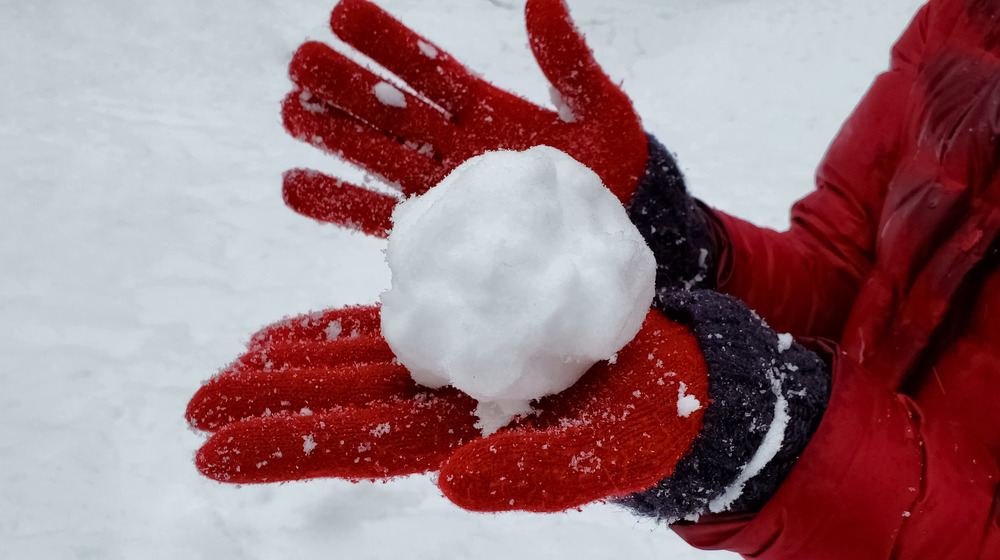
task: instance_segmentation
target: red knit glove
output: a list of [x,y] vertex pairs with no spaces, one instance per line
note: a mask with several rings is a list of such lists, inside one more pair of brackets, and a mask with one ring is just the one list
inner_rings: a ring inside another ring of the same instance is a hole
[[438,485],[454,503],[471,510],[559,511],[598,500],[646,490],[670,474],[700,430],[704,406],[686,416],[678,414],[679,396],[688,395],[707,405],[707,373],[698,346],[686,327],[670,322],[658,311],[650,311],[639,334],[619,353],[614,364],[598,363],[570,389],[536,403],[540,413],[484,439],[475,427],[474,400],[453,389],[430,389],[416,385],[379,335],[378,307],[357,307],[289,318],[265,328],[251,338],[248,351],[201,388],[188,404],[187,419],[194,428],[214,433],[195,456],[198,469],[209,478],[232,483],[263,483],[321,477],[374,480],[441,469]]
[[[572,21],[562,0],[528,0],[525,10],[529,43],[539,65],[565,107],[573,114],[562,116],[495,87],[475,75],[448,54],[365,0],[341,0],[333,10],[331,25],[335,35],[381,65],[434,105],[408,93],[392,91],[384,80],[318,41],[302,44],[290,64],[290,76],[296,87],[283,102],[284,123],[290,134],[398,185],[404,195],[425,192],[468,158],[496,149],[520,150],[542,144],[558,148],[591,168],[623,203],[628,202],[647,166],[647,138],[627,96],[602,72]],[[308,170],[296,169],[285,173],[284,194],[287,205],[312,218],[354,228],[384,238],[391,228],[390,216],[397,199]]]
[[[439,486],[450,499],[466,509],[556,511],[648,489],[671,473],[702,427],[702,412],[708,403],[706,365],[690,332],[651,310],[640,333],[618,355],[614,364],[599,363],[570,389],[536,403],[539,412],[485,439],[474,426],[475,401],[454,389],[430,389],[416,385],[380,336],[378,307],[354,307],[285,319],[254,334],[245,353],[201,388],[188,405],[187,417],[192,427],[214,433],[197,454],[197,467],[208,477],[232,483],[272,482],[321,477],[376,479],[440,470]],[[624,204],[628,203],[649,161],[648,141],[626,96],[602,73],[559,0],[529,0],[526,8],[529,43],[542,69],[572,114],[570,121],[494,87],[365,0],[341,0],[330,19],[336,35],[388,69],[434,105],[404,93],[405,108],[379,78],[319,42],[302,45],[291,63],[290,73],[296,88],[282,104],[288,132],[398,184],[404,194],[422,193],[471,156],[499,148],[522,149],[542,143],[561,149],[593,169]],[[391,230],[390,214],[398,199],[307,170],[292,170],[285,174],[284,193],[288,206],[308,216],[383,237]],[[678,401],[687,394],[703,406],[687,416],[678,415]]]

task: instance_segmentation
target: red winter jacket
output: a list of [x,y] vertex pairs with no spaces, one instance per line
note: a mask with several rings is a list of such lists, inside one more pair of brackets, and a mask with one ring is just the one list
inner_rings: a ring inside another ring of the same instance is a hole
[[744,300],[776,329],[805,337],[826,337],[839,343],[831,402],[818,431],[780,489],[756,516],[721,516],[674,529],[696,547],[730,549],[753,559],[1000,559],[1000,509],[996,498],[1000,453],[1000,201],[1000,0],[933,0],[923,7],[893,49],[891,69],[880,75],[833,142],[818,170],[817,190],[793,206],[791,230],[779,234],[717,212],[717,226],[722,242],[719,288]]

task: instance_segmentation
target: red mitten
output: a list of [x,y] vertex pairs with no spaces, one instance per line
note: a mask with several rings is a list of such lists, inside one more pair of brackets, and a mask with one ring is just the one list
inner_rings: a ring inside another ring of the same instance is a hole
[[[474,400],[453,389],[433,390],[418,386],[395,360],[378,331],[378,308],[358,307],[290,318],[269,326],[252,337],[247,352],[202,387],[188,404],[187,419],[193,427],[214,433],[197,454],[196,465],[205,475],[220,481],[238,483],[270,482],[322,477],[376,479],[436,470],[457,448],[476,440],[502,451],[488,468],[474,474],[482,480],[458,482],[491,495],[504,497],[506,509],[554,511],[649,488],[671,472],[671,467],[685,453],[700,429],[702,404],[707,402],[707,373],[696,343],[685,327],[669,321],[657,311],[650,312],[639,334],[619,353],[614,364],[598,363],[571,389],[538,402],[539,415],[523,419],[515,431],[503,431],[483,440],[474,425]],[[494,487],[493,474],[506,470],[508,460],[528,461],[535,473],[551,472],[555,479],[535,476],[529,484],[538,491],[526,497],[525,480],[503,479],[514,491]],[[483,509],[477,496],[448,496],[469,509]],[[447,473],[440,481],[446,492],[457,486]],[[678,405],[698,403],[697,409],[678,416]],[[462,454],[455,454],[450,463],[462,464]]]
[[485,511],[558,511],[602,499],[615,500],[638,513],[671,522],[711,512],[755,510],[776,490],[817,427],[829,396],[828,367],[816,354],[777,334],[739,300],[711,291],[662,291],[638,336],[620,352],[616,364],[599,364],[569,390],[539,402],[540,415],[485,439],[477,439],[455,450],[442,465],[438,484],[448,498],[465,509]]
[[[322,43],[310,42],[300,46],[288,69],[295,87],[283,101],[284,124],[292,135],[398,185],[402,195],[424,193],[466,159],[496,149],[522,150],[542,143],[560,149],[593,170],[627,208],[632,219],[653,250],[659,264],[657,285],[688,288],[714,286],[716,245],[706,216],[685,190],[683,178],[669,151],[645,133],[628,97],[601,71],[580,33],[574,28],[563,0],[529,0],[525,6],[529,44],[561,107],[560,112],[542,108],[491,85],[445,52],[366,0],[342,0],[333,11],[330,24],[338,37],[382,65],[419,96],[399,89]],[[285,172],[283,190],[286,205],[304,215],[380,237],[388,236],[397,197],[363,188],[312,170],[295,169]]]
[[223,482],[258,483],[325,477],[376,479],[440,470],[438,484],[447,497],[465,509],[484,511],[558,511],[605,499],[617,499],[640,513],[671,520],[712,511],[752,509],[771,496],[809,439],[823,414],[829,391],[826,365],[812,352],[780,338],[738,300],[709,291],[661,293],[638,335],[619,352],[614,362],[594,365],[572,388],[534,403],[537,414],[515,420],[511,425],[484,439],[475,427],[475,400],[451,388],[431,390],[415,384],[405,369],[396,362],[379,332],[378,307],[358,307],[293,317],[271,325],[253,336],[245,353],[199,390],[188,405],[187,418],[193,427],[214,433],[197,454],[196,465],[205,475]]
[[247,351],[208,382],[192,397],[185,414],[192,427],[214,433],[196,455],[196,465],[203,474],[219,481],[238,483],[270,482],[322,477],[337,477],[353,479],[389,477],[434,470],[453,448],[480,435],[473,427],[475,401],[453,389],[432,390],[417,386],[394,357],[379,333],[378,307],[355,307],[292,317],[266,327],[252,337]]
[[[605,76],[571,21],[563,0],[529,0],[526,7],[527,36],[537,62],[563,104],[562,114],[535,105],[487,83],[446,53],[366,0],[341,0],[332,12],[331,25],[337,36],[392,72],[419,96],[404,92],[320,42],[309,42],[300,47],[290,64],[290,76],[296,87],[283,102],[284,123],[290,134],[397,184],[404,195],[423,193],[468,158],[496,149],[522,150],[540,144],[559,148],[596,172],[623,204],[628,202],[647,166],[647,137],[626,95]],[[397,199],[308,170],[295,169],[285,173],[284,190],[286,204],[304,215],[383,237],[391,230],[390,215]]]
[[649,489],[671,474],[702,428],[702,416],[708,404],[708,373],[698,345],[687,328],[652,310],[638,335],[619,352],[614,363],[600,362],[568,390],[537,402],[538,416],[525,418],[516,426],[457,449],[442,466],[438,484],[448,498],[465,509],[485,511],[520,510],[549,513]]

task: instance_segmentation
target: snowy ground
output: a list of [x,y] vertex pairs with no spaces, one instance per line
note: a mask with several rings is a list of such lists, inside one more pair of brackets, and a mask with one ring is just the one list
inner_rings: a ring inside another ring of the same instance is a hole
[[[285,314],[375,299],[388,281],[379,243],[297,217],[280,204],[279,173],[292,165],[338,170],[337,164],[282,135],[277,106],[288,86],[283,69],[304,37],[328,40],[325,24],[332,0],[277,1],[189,0],[134,2],[123,0],[0,1],[0,430],[0,559],[135,558],[463,558],[732,558],[731,554],[691,550],[668,531],[605,505],[560,515],[474,515],[454,508],[422,477],[371,486],[329,481],[262,487],[225,487],[198,477],[191,458],[202,437],[187,430],[181,412],[200,382],[237,354],[250,331]],[[811,188],[811,173],[830,138],[887,58],[889,46],[918,7],[918,0],[621,0],[569,0],[575,15],[610,74],[624,84],[650,129],[678,155],[695,193],[715,205],[768,226],[785,227],[788,204]],[[385,0],[383,6],[499,84],[543,103],[548,94],[525,46],[520,0]]]

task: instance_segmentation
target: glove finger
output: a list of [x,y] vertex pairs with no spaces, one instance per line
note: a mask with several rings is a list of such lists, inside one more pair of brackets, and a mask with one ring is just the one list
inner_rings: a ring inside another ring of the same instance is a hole
[[376,305],[368,306],[351,306],[340,308],[333,308],[318,312],[310,313],[286,318],[266,326],[251,336],[248,346],[270,345],[282,342],[296,342],[337,340],[343,337],[354,338],[362,336],[380,336],[380,308]]
[[597,63],[581,32],[574,25],[564,0],[529,0],[526,5],[526,23],[530,47],[543,73],[560,95],[562,100],[578,120],[598,119],[607,122],[615,122],[622,114],[635,121],[635,113],[627,96],[614,84]]
[[428,151],[442,149],[454,143],[452,126],[443,113],[416,97],[400,90],[372,72],[322,43],[308,42],[299,47],[290,64],[289,70],[292,81],[305,91],[299,94],[305,98],[313,96],[324,104],[332,106],[352,115],[385,134],[413,144],[418,149]]
[[[501,126],[491,120],[497,115],[510,114],[526,115],[541,114],[546,124],[556,119],[555,114],[496,87],[484,80],[455,59],[450,54],[407,27],[374,4],[365,0],[341,0],[334,9],[331,18],[331,28],[338,37],[398,76],[416,91],[452,115],[460,115],[463,126],[474,116],[484,128]],[[490,149],[508,146],[482,147],[465,157]]]
[[282,371],[242,369],[228,369],[215,376],[199,389],[187,405],[186,417],[191,426],[201,431],[217,431],[226,425],[257,417],[294,414],[302,414],[346,406],[359,406],[396,399],[413,397],[428,389],[419,387],[411,378],[408,371],[399,364],[384,362],[371,364],[353,364],[328,368],[291,369]]
[[335,35],[404,80],[410,86],[433,102],[452,114],[458,113],[470,98],[469,93],[480,79],[445,51],[411,30],[376,5],[365,0],[341,0],[333,10],[330,23]]
[[328,477],[351,479],[381,479],[435,470],[452,450],[477,436],[473,415],[474,401],[455,392],[442,392],[419,399],[380,404],[368,407],[350,407],[309,415],[259,417],[228,425],[211,437],[196,454],[196,466],[204,475],[219,481],[235,483],[262,483]]
[[253,347],[234,361],[227,369],[247,371],[252,370],[284,371],[290,369],[327,368],[350,364],[359,364],[392,361],[395,357],[391,349],[382,337],[357,337],[326,341],[298,342],[281,342],[267,346]]
[[439,182],[446,174],[446,170],[425,152],[419,151],[418,146],[408,146],[378,130],[372,128],[343,111],[302,98],[302,91],[289,93],[282,105],[282,115],[285,128],[294,137],[307,142],[336,157],[341,158],[385,179],[388,183],[398,183],[404,194],[421,193]]
[[526,5],[526,21],[530,47],[541,69],[560,97],[562,103],[572,114],[571,121],[588,129],[571,131],[569,140],[562,149],[592,169],[601,177],[605,184],[624,204],[628,203],[640,177],[644,174],[648,158],[647,137],[629,99],[604,73],[596,62],[581,33],[575,28],[563,0],[529,0]]
[[396,197],[366,189],[323,174],[316,171],[304,169],[287,170],[283,175],[283,197],[286,205],[299,214],[324,222],[359,231],[367,235],[384,239],[388,237],[392,227],[391,214],[398,201]]
[[257,369],[279,371],[295,368],[333,367],[344,364],[359,364],[392,361],[395,357],[389,345],[381,335],[343,336],[328,340],[304,340],[280,341],[249,346],[246,352],[230,364],[229,368],[247,370]]
[[560,511],[603,499],[648,489],[670,474],[679,459],[685,454],[700,430],[704,406],[692,411],[682,405],[688,397],[707,404],[707,371],[693,338],[685,328],[669,322],[657,312],[652,312],[641,332],[618,356],[616,364],[599,364],[569,390],[539,403],[543,413],[513,429],[500,432],[457,450],[442,466],[439,484],[445,495],[462,508],[478,511],[522,510],[540,512]]
[[[253,337],[248,345],[248,350],[228,367],[234,370],[259,370],[280,371],[296,368],[328,368],[342,365],[392,361],[396,357],[378,330],[378,324],[360,327],[357,320],[353,326],[349,317],[342,316],[334,321],[320,315],[318,319],[308,316],[301,319],[288,319],[264,330]],[[361,319],[368,321],[373,319],[358,313]],[[345,332],[345,324],[351,329]]]

